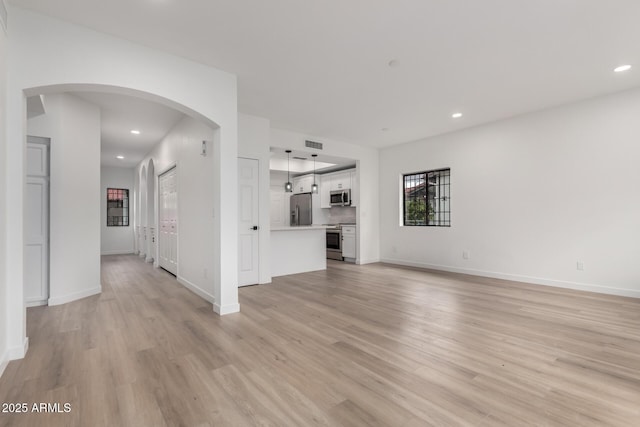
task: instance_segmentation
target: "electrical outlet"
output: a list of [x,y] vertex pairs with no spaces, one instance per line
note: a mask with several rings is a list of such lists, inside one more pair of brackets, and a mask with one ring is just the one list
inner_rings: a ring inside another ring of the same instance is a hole
[[576,266],[577,270],[579,271],[583,271],[584,269],[584,262],[582,261],[577,261]]
[[469,251],[465,250],[462,255],[464,257],[462,258],[466,260],[470,259],[470,255]]

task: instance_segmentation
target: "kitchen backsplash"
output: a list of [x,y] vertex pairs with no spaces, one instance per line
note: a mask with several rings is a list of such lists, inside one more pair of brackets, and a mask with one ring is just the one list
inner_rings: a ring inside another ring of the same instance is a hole
[[330,210],[329,219],[328,223],[334,224],[343,223],[356,223],[356,207],[332,207]]

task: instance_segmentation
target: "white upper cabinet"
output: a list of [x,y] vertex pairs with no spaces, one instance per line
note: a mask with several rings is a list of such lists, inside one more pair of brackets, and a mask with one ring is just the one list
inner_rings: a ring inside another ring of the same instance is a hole
[[351,192],[351,207],[356,207],[359,201],[359,185],[357,177],[357,169],[353,169],[348,172],[350,172]]
[[306,175],[293,178],[292,184],[293,186],[293,193],[295,194],[306,193],[311,192],[311,187],[313,183],[313,174],[309,175]]
[[351,175],[349,171],[343,171],[332,174],[331,185],[331,191],[344,190],[351,188]]
[[326,174],[324,175],[320,175],[319,191],[320,195],[320,200],[321,208],[331,208],[330,202],[331,182],[332,178],[330,174]]
[[359,196],[359,192],[356,169],[351,169],[349,170],[320,175],[317,176],[317,182],[319,186],[320,199],[321,203],[321,208],[331,208],[330,195],[331,191],[351,189],[352,208],[356,206]]

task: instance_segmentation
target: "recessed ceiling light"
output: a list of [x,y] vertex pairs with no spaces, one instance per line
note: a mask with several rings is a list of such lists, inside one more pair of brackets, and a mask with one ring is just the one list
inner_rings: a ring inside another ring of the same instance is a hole
[[123,157],[125,156],[119,155],[117,156],[116,157],[116,158],[121,160],[125,158]]
[[134,129],[130,131],[132,135],[133,134],[138,135],[140,134],[140,131],[135,129]]
[[615,72],[617,73],[627,71],[631,69],[632,67],[633,66],[626,64],[628,65],[622,65],[615,68],[614,71]]
[[458,112],[454,113],[453,113],[451,117],[454,118],[460,118],[464,115],[462,113]]

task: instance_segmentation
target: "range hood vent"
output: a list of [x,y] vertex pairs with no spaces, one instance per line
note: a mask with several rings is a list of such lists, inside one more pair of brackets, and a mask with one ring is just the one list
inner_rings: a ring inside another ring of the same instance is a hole
[[321,143],[308,140],[305,141],[305,146],[309,148],[313,148],[315,149],[322,150],[323,148],[323,144]]

